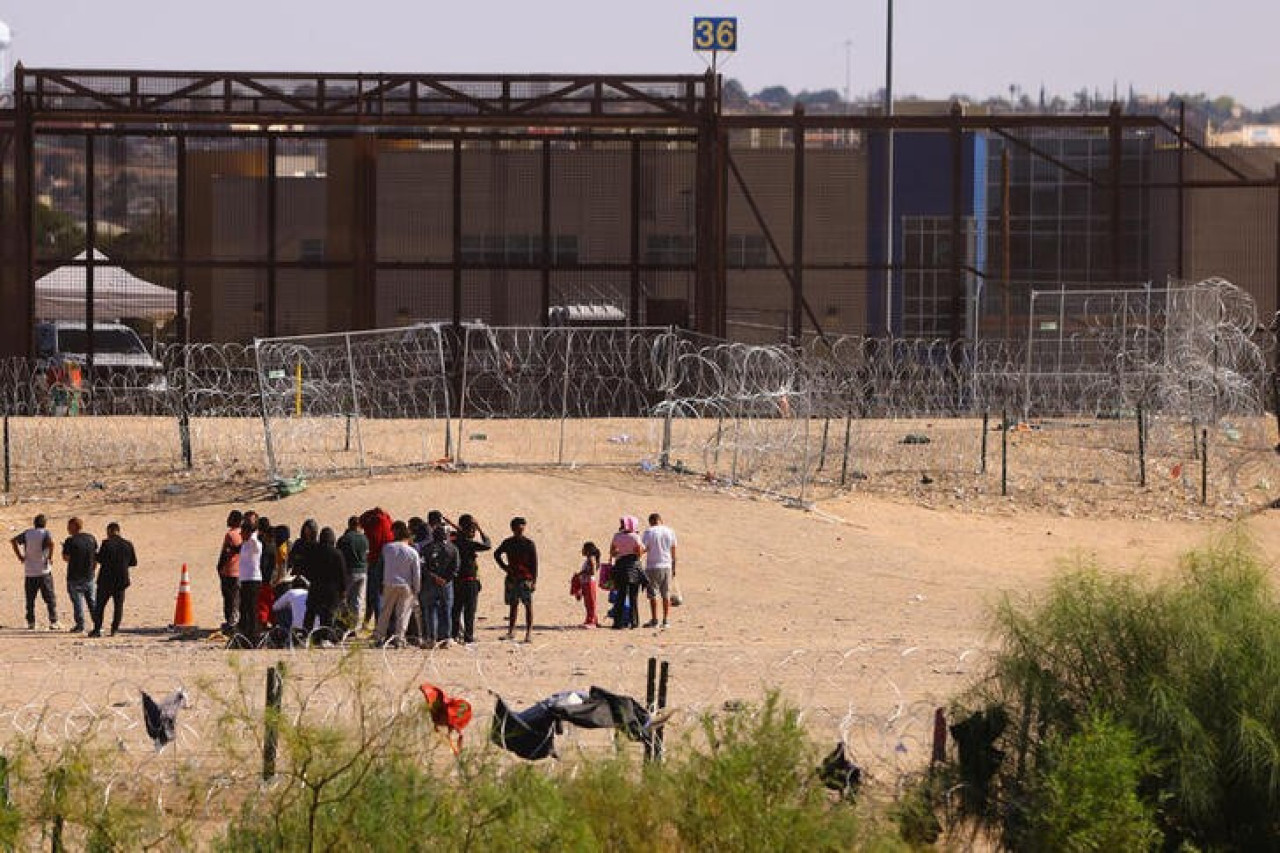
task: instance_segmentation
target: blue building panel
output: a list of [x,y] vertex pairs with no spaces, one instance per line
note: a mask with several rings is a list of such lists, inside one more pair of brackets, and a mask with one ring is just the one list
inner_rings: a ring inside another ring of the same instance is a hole
[[[897,249],[894,256],[901,264],[904,239],[903,220],[910,217],[951,217],[951,177],[952,159],[950,134],[946,132],[899,131],[894,134],[893,244]],[[885,239],[885,176],[887,156],[887,134],[879,133],[869,137],[868,158],[870,175],[868,190],[867,257],[875,268],[869,273],[868,326],[877,335],[885,332],[885,273],[883,267],[887,258]],[[985,272],[986,257],[987,181],[987,138],[978,134],[967,133],[963,135],[962,215],[973,223],[973,255],[967,259],[968,265]],[[903,327],[903,276],[899,274],[894,276],[892,334],[901,335]]]

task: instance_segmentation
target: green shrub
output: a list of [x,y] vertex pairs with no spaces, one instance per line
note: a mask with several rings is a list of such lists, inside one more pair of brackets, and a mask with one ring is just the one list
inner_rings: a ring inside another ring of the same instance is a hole
[[1148,851],[1156,848],[1163,839],[1154,817],[1155,807],[1139,795],[1139,788],[1153,768],[1150,752],[1140,748],[1136,734],[1098,714],[1087,719],[1079,732],[1066,738],[1054,738],[1046,746],[1045,769],[1028,810],[1031,847],[1042,850],[1069,851]]
[[799,723],[797,711],[782,704],[777,693],[770,693],[761,708],[703,720],[703,731],[708,747],[690,752],[672,772],[679,791],[674,814],[679,837],[687,849],[713,851],[779,850],[784,849],[825,850],[849,849],[857,835],[857,821],[851,808],[834,806],[814,771],[818,763],[818,753]]
[[1215,849],[1267,849],[1280,835],[1280,614],[1263,565],[1247,541],[1236,532],[1212,546],[1184,557],[1181,574],[1167,583],[1149,586],[1132,578],[1103,575],[1094,565],[1081,565],[1061,576],[1039,604],[1005,601],[995,613],[1002,646],[990,671],[966,702],[967,707],[1003,706],[1011,723],[999,743],[1006,755],[996,787],[1001,806],[985,814],[999,814],[1007,846],[1024,847],[1029,826],[1049,817],[1034,811],[1048,807],[1034,795],[1053,767],[1049,747],[1074,737],[1095,714],[1102,714],[1135,736],[1140,754],[1149,751],[1155,762],[1140,790],[1170,845],[1188,844]]

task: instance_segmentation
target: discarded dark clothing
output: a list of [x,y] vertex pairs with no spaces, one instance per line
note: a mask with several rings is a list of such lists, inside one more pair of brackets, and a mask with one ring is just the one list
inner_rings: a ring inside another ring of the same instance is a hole
[[499,697],[496,702],[490,737],[492,742],[528,760],[536,760],[555,755],[554,739],[564,722],[583,728],[614,728],[622,731],[632,741],[650,742],[650,713],[636,700],[593,686],[588,692],[570,691],[556,694],[522,711],[514,711]]
[[146,692],[142,693],[145,726],[147,733],[152,739],[158,752],[176,738],[176,717],[179,709],[186,706],[187,697],[184,691],[180,689],[158,704]]
[[984,711],[977,711],[965,719],[950,726],[950,732],[957,745],[959,766],[962,783],[962,799],[967,810],[972,814],[985,813],[992,804],[991,791],[993,780],[1003,760],[1004,752],[994,746],[1008,724],[1008,715],[1002,707],[995,705]]
[[850,797],[857,795],[862,781],[862,770],[846,757],[845,746],[841,741],[823,760],[818,770],[819,777],[826,788]]

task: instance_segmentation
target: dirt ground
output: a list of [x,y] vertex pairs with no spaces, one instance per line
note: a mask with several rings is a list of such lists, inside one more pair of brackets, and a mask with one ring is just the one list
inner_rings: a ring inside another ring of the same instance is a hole
[[[979,676],[990,643],[988,608],[1004,594],[1034,595],[1066,561],[1093,554],[1109,569],[1159,576],[1175,567],[1177,555],[1224,531],[1223,520],[1131,518],[1118,507],[1098,507],[1087,517],[1021,510],[1012,502],[990,513],[852,493],[806,511],[677,475],[595,471],[431,473],[318,483],[283,501],[264,500],[248,482],[239,493],[189,494],[141,504],[108,491],[0,507],[0,529],[10,538],[43,511],[60,538],[73,511],[100,537],[108,520],[119,520],[140,554],[121,635],[100,639],[24,629],[21,566],[10,553],[0,574],[0,740],[39,729],[53,737],[73,737],[88,718],[105,713],[116,716],[122,749],[149,749],[131,707],[139,689],[162,694],[182,684],[195,696],[182,736],[199,744],[219,690],[229,690],[235,666],[260,684],[260,669],[287,659],[292,677],[303,683],[333,669],[341,650],[230,652],[208,639],[182,640],[169,631],[181,565],[190,567],[197,623],[213,628],[220,620],[214,562],[228,509],[249,505],[296,530],[306,517],[340,530],[347,515],[377,504],[401,518],[439,508],[451,516],[471,511],[497,540],[514,514],[526,515],[542,561],[532,645],[501,643],[504,617],[498,568],[482,558],[481,622],[474,647],[364,652],[386,690],[411,695],[413,683],[427,679],[473,701],[485,726],[494,693],[520,706],[561,689],[601,686],[643,697],[648,657],[671,662],[671,704],[694,713],[760,697],[774,687],[802,709],[815,735],[828,740],[844,734],[860,760],[884,775],[918,766],[927,756],[932,712]],[[580,630],[581,607],[568,593],[582,541],[607,542],[619,515],[660,511],[680,535],[679,581],[686,600],[667,632]],[[1280,513],[1261,510],[1241,519],[1270,563],[1280,562]],[[55,572],[60,617],[69,626],[70,607],[60,566]]]

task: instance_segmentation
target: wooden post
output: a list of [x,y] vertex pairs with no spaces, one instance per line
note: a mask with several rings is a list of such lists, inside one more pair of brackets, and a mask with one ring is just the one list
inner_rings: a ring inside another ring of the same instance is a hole
[[987,471],[987,455],[989,424],[989,410],[984,408],[982,422],[981,451],[980,470],[980,474],[986,475]]
[[840,483],[842,487],[846,484],[848,469],[851,433],[852,405],[850,404],[846,413],[842,465]]
[[[646,708],[652,716],[655,710],[656,690],[657,661],[655,657],[649,657],[647,666],[646,687]],[[644,742],[644,757],[646,762],[654,760],[655,749],[652,736]]]
[[[657,706],[659,712],[663,711],[667,706],[669,671],[669,662],[664,660],[661,664],[658,689]],[[664,756],[664,750],[665,726],[658,726],[654,736],[654,756],[656,761],[661,762]]]
[[1146,466],[1146,444],[1144,410],[1143,406],[1140,403],[1137,408],[1137,430],[1140,477],[1140,484],[1143,488],[1147,485]]
[[265,733],[263,752],[263,763],[262,776],[264,780],[269,780],[275,776],[279,728],[284,682],[284,665],[282,662],[268,668],[266,678]]
[[1201,477],[1201,504],[1207,504],[1207,478],[1208,474],[1207,455],[1207,429],[1202,429],[1200,441]]
[[1007,408],[1002,411],[1002,425],[1001,430],[1002,434],[1001,459],[1001,496],[1007,496],[1008,444],[1008,437],[1009,423],[1008,412]]

